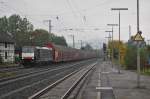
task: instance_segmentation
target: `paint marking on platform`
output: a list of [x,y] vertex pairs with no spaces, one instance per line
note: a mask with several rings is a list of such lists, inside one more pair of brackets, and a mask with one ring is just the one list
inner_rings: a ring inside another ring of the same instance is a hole
[[102,72],[102,74],[109,74],[111,72]]
[[[99,71],[98,76],[99,74],[98,81],[98,87],[102,86],[101,85],[101,82],[100,77],[101,79],[101,74]],[[97,99],[101,99],[101,92],[97,92]],[[98,70],[100,71],[100,69]],[[97,88],[97,87],[96,86],[96,88]]]
[[113,88],[111,87],[96,87],[97,92],[98,91],[107,90],[113,90]]

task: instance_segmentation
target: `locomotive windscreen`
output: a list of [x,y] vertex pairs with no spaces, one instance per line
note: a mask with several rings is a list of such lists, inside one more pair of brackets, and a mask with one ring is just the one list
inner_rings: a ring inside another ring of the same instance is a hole
[[33,53],[34,52],[34,48],[32,47],[26,47],[28,46],[22,48],[22,50],[23,53]]

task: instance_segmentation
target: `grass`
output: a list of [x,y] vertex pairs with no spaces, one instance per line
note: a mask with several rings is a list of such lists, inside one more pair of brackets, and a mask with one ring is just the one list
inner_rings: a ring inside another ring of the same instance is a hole
[[144,75],[146,75],[150,76],[150,69],[149,69],[145,71],[140,72]]
[[11,72],[0,72],[0,78],[11,77],[17,75],[15,73]]
[[2,63],[1,65],[0,63],[0,67],[10,67],[17,66],[19,64],[11,63]]
[[[114,59],[114,62],[112,62],[116,65],[119,65],[119,63],[118,59]],[[125,69],[127,70],[126,66],[123,64],[122,63],[120,68]]]

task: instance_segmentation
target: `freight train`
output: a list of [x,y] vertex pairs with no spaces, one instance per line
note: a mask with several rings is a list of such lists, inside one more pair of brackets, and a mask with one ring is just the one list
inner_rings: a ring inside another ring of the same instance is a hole
[[87,59],[94,58],[97,56],[97,51],[93,50],[83,50],[67,47],[62,46],[53,44],[51,43],[47,44],[45,47],[31,46],[24,46],[22,49],[22,64],[25,66],[31,64],[29,65],[33,64],[47,62],[52,62],[56,63],[61,62],[74,61]]

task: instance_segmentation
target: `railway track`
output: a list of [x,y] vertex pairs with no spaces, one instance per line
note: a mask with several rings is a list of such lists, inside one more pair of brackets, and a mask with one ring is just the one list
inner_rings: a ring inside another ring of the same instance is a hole
[[[59,64],[59,66],[58,66],[55,64],[51,64],[51,66],[41,66],[39,69],[38,67],[26,68],[22,67],[18,68],[14,69],[16,68],[12,69],[7,69],[3,71],[4,70],[0,70],[4,73],[12,73],[17,75],[15,75],[10,77],[6,77],[0,78],[0,82],[9,81],[7,80],[15,79],[25,76],[34,74],[35,73],[36,73],[49,70],[51,69],[55,69],[57,67],[61,67],[67,65],[68,65],[68,63],[64,63],[66,64]],[[73,64],[74,63],[69,63],[69,64]]]
[[3,68],[5,67],[1,68],[0,67],[0,72],[1,72],[14,71],[15,70],[22,69],[24,67],[19,65],[17,66],[11,67]]
[[[97,63],[97,62],[94,63],[90,65],[85,68],[83,68],[79,70],[73,72],[58,80],[54,83],[48,86],[42,90],[29,97],[28,99],[67,99],[68,97],[72,97],[68,99],[74,99],[77,95],[79,93],[80,86],[81,88],[89,74]],[[73,91],[77,90],[76,91],[76,92]],[[77,88],[78,86],[79,88]],[[73,94],[75,95],[72,95]]]
[[39,72],[33,73],[29,75],[20,76],[20,77],[8,80],[0,83],[0,99],[13,99],[11,98],[18,99],[25,99],[29,96],[42,89],[48,85],[70,73],[71,72],[75,71],[74,70],[83,68],[83,66],[84,66],[90,62],[95,61],[93,60],[89,60],[87,61],[81,61],[81,62],[69,65],[60,67],[58,68],[46,70],[43,70]]

